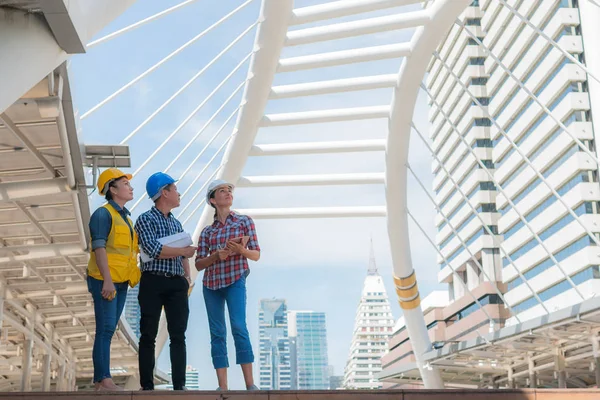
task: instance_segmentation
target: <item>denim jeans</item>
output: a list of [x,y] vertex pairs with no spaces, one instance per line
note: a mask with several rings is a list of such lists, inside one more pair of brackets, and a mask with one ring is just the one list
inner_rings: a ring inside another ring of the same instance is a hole
[[89,277],[87,279],[88,289],[92,296],[94,304],[95,321],[96,329],[92,355],[94,371],[94,383],[99,382],[107,378],[111,378],[110,369],[110,353],[111,341],[125,304],[127,293],[128,283],[115,283],[116,295],[113,300],[107,300],[103,298],[101,293],[104,281]]
[[227,333],[225,319],[225,302],[227,304],[232,332],[236,350],[236,364],[246,364],[254,362],[254,357],[246,323],[246,277],[243,276],[233,284],[227,287],[215,290],[208,289],[204,285],[203,292],[208,318],[211,337],[211,353],[214,369],[225,368],[229,367],[226,340]]

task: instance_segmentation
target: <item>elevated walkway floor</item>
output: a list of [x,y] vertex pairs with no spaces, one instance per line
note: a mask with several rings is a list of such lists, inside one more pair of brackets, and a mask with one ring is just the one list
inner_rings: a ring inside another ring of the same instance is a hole
[[518,389],[516,390],[390,390],[366,391],[260,391],[256,392],[236,391],[223,392],[207,391],[190,391],[184,392],[162,391],[146,392],[136,391],[113,393],[81,392],[56,392],[0,393],[0,400],[149,400],[285,400],[600,400],[600,389]]

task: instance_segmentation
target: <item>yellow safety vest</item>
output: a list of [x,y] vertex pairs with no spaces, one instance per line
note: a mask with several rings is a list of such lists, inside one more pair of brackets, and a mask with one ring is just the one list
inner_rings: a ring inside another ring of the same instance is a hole
[[[118,283],[129,282],[130,287],[134,287],[140,281],[141,273],[137,263],[137,256],[139,252],[137,233],[133,232],[133,240],[130,228],[116,209],[109,204],[102,206],[109,211],[112,219],[112,225],[106,243],[106,250],[110,274],[114,283]],[[88,266],[88,275],[94,279],[104,280],[97,265],[95,252],[92,251]],[[127,217],[128,222],[133,226],[131,219]]]

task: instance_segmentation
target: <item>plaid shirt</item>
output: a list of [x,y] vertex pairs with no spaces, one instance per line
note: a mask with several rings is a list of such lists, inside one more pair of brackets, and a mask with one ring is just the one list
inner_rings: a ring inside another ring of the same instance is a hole
[[[224,249],[228,240],[244,236],[249,236],[249,240],[247,244],[247,249],[260,251],[254,223],[250,217],[231,212],[224,224],[217,220],[212,224],[203,229],[199,238],[196,261],[207,257],[219,249]],[[229,286],[236,282],[241,276],[249,273],[249,268],[247,259],[241,255],[231,255],[226,260],[216,262],[205,270],[203,280],[203,284],[209,289],[215,290]]]
[[174,275],[184,275],[183,262],[183,257],[179,257],[168,259],[158,259],[163,247],[163,245],[157,239],[179,233],[184,231],[180,222],[170,213],[166,218],[163,213],[153,206],[150,210],[140,215],[135,224],[135,229],[138,235],[140,248],[153,260],[146,263],[141,263],[141,270],[147,272],[159,272],[170,273]]

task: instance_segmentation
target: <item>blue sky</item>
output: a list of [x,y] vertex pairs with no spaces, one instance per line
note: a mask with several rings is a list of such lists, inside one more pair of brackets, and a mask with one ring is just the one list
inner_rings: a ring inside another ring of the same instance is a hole
[[[256,221],[262,251],[261,262],[252,265],[248,285],[248,323],[255,350],[258,344],[258,303],[261,298],[279,297],[287,299],[289,309],[308,309],[326,312],[330,363],[338,376],[342,374],[350,344],[355,314],[368,264],[369,238],[373,237],[379,270],[385,278],[395,318],[401,316],[393,288],[391,263],[385,218],[372,219],[344,219]],[[70,70],[76,109],[82,114],[219,19],[242,2],[200,0],[184,9],[72,58]],[[257,18],[261,1],[257,0],[232,19],[194,44],[80,123],[82,140],[85,144],[117,144],[124,138]],[[129,141],[134,171],[252,49],[255,31],[252,31],[135,136]],[[235,208],[319,206],[384,205],[384,188],[378,186],[239,189],[236,193]],[[245,175],[383,172],[384,153],[356,154],[250,158],[244,170]],[[387,133],[386,120],[365,121],[260,129],[256,143],[274,143],[385,138]],[[222,88],[133,180],[136,198],[143,197],[146,178],[155,171],[164,170],[246,77],[247,63]],[[188,363],[201,370],[201,386],[207,390],[217,386],[210,359],[210,342],[204,302],[200,290],[194,290],[190,300],[191,313],[188,334]],[[274,113],[390,104],[391,89],[272,101],[268,103],[266,113]],[[398,72],[400,59],[281,74],[275,77],[275,85]],[[293,47],[284,49],[283,57],[287,57],[406,41],[411,31],[400,31]],[[434,251],[415,227],[411,227],[413,260],[423,295],[438,287]],[[240,102],[240,91],[182,156],[169,172],[178,178]],[[140,0],[97,36],[100,37],[176,4],[182,0]],[[409,179],[409,207],[432,237],[435,233],[433,207],[413,181]],[[412,137],[409,160],[427,187],[431,187],[431,158],[418,138]],[[234,118],[180,183],[181,192],[185,191],[234,128]],[[421,94],[414,118],[422,132],[427,132],[427,101]],[[191,218],[184,228],[192,233],[201,213],[189,214],[203,200],[202,192],[181,218]],[[182,200],[182,210],[214,170],[212,165]],[[241,374],[237,367],[230,370],[231,388],[243,388]],[[169,368],[168,350],[161,355],[159,366],[166,372]],[[101,197],[94,193],[89,197],[92,210],[101,204]],[[134,212],[134,218],[152,205],[145,199]],[[295,9],[325,1],[296,0]],[[230,336],[230,364],[236,362],[233,341]],[[368,16],[377,16],[401,10],[391,9]],[[339,22],[358,18],[354,16],[326,23]]]

